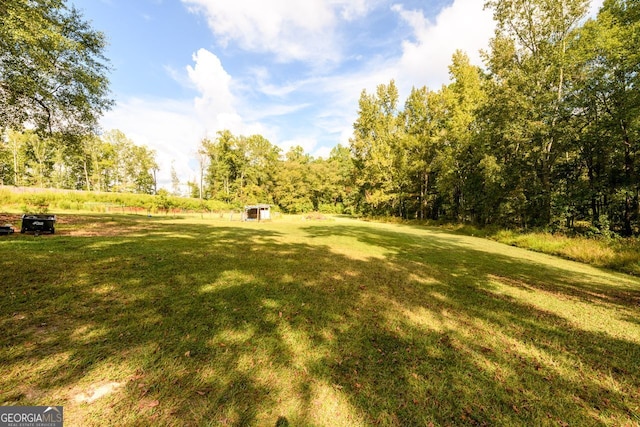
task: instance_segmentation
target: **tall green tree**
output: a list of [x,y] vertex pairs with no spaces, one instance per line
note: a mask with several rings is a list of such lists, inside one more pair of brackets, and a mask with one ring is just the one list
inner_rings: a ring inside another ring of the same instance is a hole
[[337,213],[342,213],[353,205],[356,192],[354,181],[354,166],[352,161],[350,148],[339,144],[333,147],[327,160],[322,162],[325,166],[319,177],[325,182],[326,189],[323,195],[322,203],[327,205],[324,210]]
[[290,148],[285,155],[285,159],[280,162],[276,177],[276,186],[274,190],[274,202],[280,206],[284,212],[291,213],[298,213],[311,211],[317,208],[317,199],[314,207],[314,199],[317,195],[313,193],[314,186],[318,184],[315,180],[316,176],[311,173],[311,164],[313,159],[307,154],[305,154],[303,148],[299,146],[295,146]]
[[489,144],[503,166],[502,170],[508,175],[506,182],[510,183],[502,200],[505,216],[517,217],[523,225],[547,225],[552,221],[553,180],[558,159],[567,151],[573,139],[570,120],[572,113],[567,98],[567,86],[571,81],[574,68],[567,50],[576,30],[585,16],[589,0],[493,0],[486,3],[493,10],[497,28],[487,60],[492,83],[489,87],[489,96],[493,101],[485,112],[485,118],[489,124]]
[[370,95],[363,91],[359,101],[358,117],[354,125],[354,134],[350,142],[355,168],[355,179],[360,191],[358,201],[359,209],[366,213],[379,214],[403,213],[405,194],[403,184],[404,172],[402,166],[405,160],[404,153],[400,148],[403,129],[399,116],[398,105],[399,99],[398,90],[393,80],[387,85],[379,85],[375,94]]
[[244,188],[241,188],[240,197],[243,203],[263,203],[271,201],[271,195],[275,182],[275,178],[279,163],[280,149],[269,142],[267,139],[260,135],[252,135],[247,137],[244,146],[245,165],[244,176]]
[[151,194],[155,192],[155,181],[153,173],[158,167],[155,158],[155,152],[143,146],[136,146],[121,130],[110,130],[101,136],[102,144],[92,144],[88,146],[100,149],[99,155],[92,157],[92,164],[96,171],[99,184],[105,191],[127,192]]
[[47,137],[40,137],[33,132],[29,131],[25,133],[26,165],[26,170],[29,177],[28,180],[29,184],[42,188],[48,186],[52,168],[53,160],[55,153],[54,147],[52,143],[52,139]]
[[206,175],[207,189],[206,193],[212,198],[229,202],[233,200],[232,185],[234,178],[233,163],[234,136],[230,131],[225,130],[217,132],[217,136],[213,141],[207,140],[203,140],[201,145],[203,149],[209,157],[209,163],[208,170]]
[[428,217],[427,211],[431,203],[429,196],[433,177],[431,167],[432,161],[435,154],[432,139],[433,135],[432,122],[429,115],[430,111],[428,103],[429,92],[425,86],[419,89],[413,88],[405,103],[403,111],[400,116],[404,129],[404,137],[401,142],[402,146],[410,160],[407,163],[407,173],[411,182],[413,190],[413,204],[412,209],[420,220]]
[[21,130],[25,122],[33,125],[39,134],[56,132],[87,133],[96,128],[98,117],[113,104],[108,95],[108,62],[104,54],[106,43],[104,34],[94,30],[77,9],[68,6],[65,0],[4,0],[0,5],[0,127]]
[[11,171],[12,176],[11,183],[16,186],[25,185],[25,166],[27,162],[26,155],[26,146],[29,136],[29,132],[24,133],[11,130],[5,133],[5,137],[6,149],[9,155],[8,158],[8,163],[5,168]]
[[640,6],[637,1],[607,0],[596,19],[586,23],[580,34],[576,49],[582,62],[580,79],[577,85],[575,105],[583,131],[580,135],[582,146],[580,157],[586,167],[588,180],[589,205],[594,222],[600,222],[600,215],[606,215],[608,219],[621,225],[622,233],[628,236],[632,234],[639,220],[640,164],[638,157],[640,153],[640,53],[637,48],[640,38]]
[[206,197],[239,204],[256,203],[265,203],[271,200],[275,176],[278,165],[280,150],[261,135],[241,136],[234,135],[228,130],[218,131],[216,140],[205,139],[201,143],[200,150],[206,158],[207,167],[204,190]]
[[443,90],[446,108],[445,133],[445,143],[440,151],[442,159],[441,163],[439,185],[440,191],[446,194],[448,203],[451,207],[450,218],[457,220],[473,219],[478,205],[478,188],[473,184],[472,176],[478,172],[477,166],[481,159],[484,152],[479,139],[480,125],[477,119],[477,111],[486,104],[486,95],[482,86],[482,73],[479,67],[472,65],[467,55],[461,51],[455,51],[449,70],[451,84]]
[[154,171],[158,169],[158,165],[155,158],[156,154],[154,150],[152,150],[145,146],[134,145],[130,148],[129,167],[128,171],[132,178],[132,192],[144,194],[154,194],[155,190],[155,182]]

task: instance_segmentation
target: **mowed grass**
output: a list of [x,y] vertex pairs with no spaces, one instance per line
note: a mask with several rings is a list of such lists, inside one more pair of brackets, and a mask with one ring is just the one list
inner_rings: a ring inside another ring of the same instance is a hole
[[358,222],[354,220],[312,221],[289,219],[265,223],[244,223],[210,219],[103,215],[61,215],[54,236],[15,235],[0,237],[0,332],[0,405],[64,405],[65,426],[189,425],[326,426],[408,425],[596,425],[635,426],[640,424],[640,279],[481,239],[415,226]]

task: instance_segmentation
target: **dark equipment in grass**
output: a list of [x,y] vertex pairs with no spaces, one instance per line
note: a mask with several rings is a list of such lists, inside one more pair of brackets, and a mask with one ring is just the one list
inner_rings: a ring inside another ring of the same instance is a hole
[[54,235],[55,229],[56,215],[30,214],[24,214],[22,217],[22,223],[20,232],[23,233],[30,231],[33,231],[36,235],[42,232],[48,232]]
[[0,235],[8,235],[13,233],[14,231],[12,226],[10,225],[3,225],[5,226],[0,226]]

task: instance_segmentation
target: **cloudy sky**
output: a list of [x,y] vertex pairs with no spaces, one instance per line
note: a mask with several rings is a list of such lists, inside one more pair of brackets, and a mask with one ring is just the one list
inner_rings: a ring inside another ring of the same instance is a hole
[[483,11],[482,0],[70,0],[110,40],[107,53],[112,65],[111,86],[116,105],[101,121],[103,130],[120,129],[134,142],[155,149],[160,166],[159,184],[169,188],[171,164],[184,182],[195,177],[195,153],[201,139],[214,136],[217,130],[228,129],[239,135],[261,134],[283,149],[298,145],[314,156],[326,156],[337,143],[347,144],[357,112],[357,102],[362,89],[372,91],[379,84],[395,79],[403,101],[412,86],[427,86],[435,90],[448,81],[448,65],[455,49],[465,50],[475,64],[481,65],[479,50],[486,48],[494,28],[490,11]]

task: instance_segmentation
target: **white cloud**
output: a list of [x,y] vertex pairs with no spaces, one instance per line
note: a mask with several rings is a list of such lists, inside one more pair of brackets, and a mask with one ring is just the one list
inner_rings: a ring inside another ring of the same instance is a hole
[[399,64],[400,77],[406,78],[412,81],[421,81],[432,89],[436,89],[449,81],[448,69],[453,53],[458,49],[465,51],[474,64],[481,65],[479,50],[487,48],[489,39],[493,36],[495,27],[491,11],[483,9],[483,2],[478,0],[455,0],[452,4],[441,11],[434,22],[430,22],[421,11],[413,11],[407,10],[401,5],[396,4],[391,8],[413,29],[415,41],[405,40],[402,44],[403,54]]
[[[422,11],[410,11],[399,5],[394,5],[392,9],[402,21],[409,25],[413,33],[411,39],[401,41],[401,54],[394,57],[372,57],[363,62],[361,69],[344,74],[310,78],[293,83],[297,91],[309,94],[312,99],[322,99],[321,107],[314,116],[314,124],[318,144],[312,148],[314,155],[327,155],[330,148],[326,145],[328,140],[327,135],[331,135],[332,142],[347,145],[353,133],[353,122],[357,119],[358,101],[362,89],[372,94],[380,84],[388,84],[390,80],[394,79],[399,90],[401,108],[412,87],[420,87],[426,85],[432,89],[439,89],[440,85],[449,83],[448,67],[455,49],[465,50],[474,64],[482,65],[479,51],[488,47],[489,38],[493,37],[495,25],[490,11],[483,10],[483,2],[476,0],[455,0],[451,5],[445,8],[431,21],[427,19]],[[269,73],[263,73],[262,87],[270,87],[266,82]]]
[[[158,182],[160,187],[170,188],[171,184],[170,174],[172,162],[182,182],[191,178],[195,173],[193,159],[201,140],[205,137],[214,137],[217,130],[228,129],[235,133],[255,133],[270,134],[269,129],[257,123],[247,123],[236,109],[238,101],[232,90],[233,79],[224,69],[218,57],[205,49],[201,49],[193,55],[194,64],[186,67],[187,76],[182,82],[198,91],[198,96],[191,100],[178,101],[167,99],[154,99],[132,98],[120,100],[114,109],[103,116],[101,124],[105,130],[118,129],[122,131],[138,145],[144,145],[156,151],[156,158],[159,165]],[[167,70],[175,78],[178,74],[171,70]]]
[[315,151],[312,154],[313,157],[318,158],[328,159],[331,153],[332,147],[322,146],[321,147],[317,147]]
[[195,100],[195,107],[199,114],[200,118],[210,126],[217,127],[220,121],[227,122],[235,122],[237,119],[234,103],[234,97],[231,91],[231,77],[224,69],[218,57],[214,54],[205,49],[201,49],[193,55],[194,66],[188,66],[187,71],[188,77],[200,94]]
[[[469,57],[473,64],[482,65],[480,51],[488,49],[488,42],[494,35],[496,25],[490,9],[484,10],[484,1],[474,0],[454,0],[451,5],[443,9],[433,21],[428,20],[421,11],[405,9],[401,4],[396,4],[391,7],[413,30],[413,40],[403,40],[402,45],[402,56],[397,66],[398,78],[401,82],[412,81],[416,86],[425,84],[432,89],[438,89],[441,85],[449,82],[448,68],[453,54],[457,49],[464,51]],[[592,0],[588,13],[588,17],[595,17],[605,0]]]
[[269,82],[272,76],[268,69],[264,67],[254,67],[251,71],[254,81],[254,88],[259,92],[269,96],[284,97],[296,91],[301,86],[302,82],[288,82],[283,84],[277,85]]
[[158,186],[170,189],[171,183],[170,173],[172,160],[179,176],[185,180],[194,173],[189,166],[190,162],[197,148],[199,142],[205,135],[205,129],[197,119],[192,103],[167,100],[131,98],[119,101],[115,108],[104,116],[101,122],[102,126],[105,130],[116,129],[120,130],[137,145],[144,145],[156,151],[156,159],[160,169],[158,173]]
[[591,0],[588,16],[590,18],[596,18],[599,11],[603,5],[604,1],[605,0]]
[[316,139],[312,137],[300,137],[296,138],[287,140],[280,142],[277,144],[283,151],[285,154],[291,147],[299,146],[303,148],[305,153],[312,153],[316,147],[318,143]]
[[301,1],[279,0],[182,0],[192,12],[204,14],[207,18],[209,26],[220,42],[225,45],[232,41],[237,42],[242,48],[250,51],[272,53],[281,61],[299,60],[313,62],[336,61],[341,57],[336,29],[339,22],[352,20],[366,13],[367,5],[366,0],[307,0]]
[[270,117],[286,115],[305,108],[306,104],[291,105],[287,104],[275,104],[257,107],[243,101],[241,86],[224,68],[220,60],[216,55],[205,49],[201,49],[193,55],[194,65],[186,67],[189,85],[194,87],[199,94],[194,101],[194,109],[199,122],[206,128],[209,135],[213,135],[218,130],[229,130],[235,134],[252,134],[259,133],[265,135],[273,134],[272,130],[259,122]]

